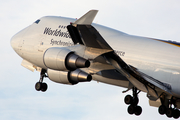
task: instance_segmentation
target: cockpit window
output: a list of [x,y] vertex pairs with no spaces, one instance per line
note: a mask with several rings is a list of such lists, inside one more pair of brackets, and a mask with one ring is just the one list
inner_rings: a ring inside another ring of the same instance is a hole
[[40,21],[39,19],[34,22],[34,23],[38,24]]

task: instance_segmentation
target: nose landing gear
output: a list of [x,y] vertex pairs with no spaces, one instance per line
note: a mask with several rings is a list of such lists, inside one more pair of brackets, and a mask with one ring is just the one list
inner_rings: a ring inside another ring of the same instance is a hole
[[38,91],[46,92],[44,91],[46,91],[48,87],[46,83],[43,82],[44,77],[47,77],[46,72],[46,70],[44,69],[42,69],[40,74],[40,78],[39,83],[38,81],[35,85],[35,89]]

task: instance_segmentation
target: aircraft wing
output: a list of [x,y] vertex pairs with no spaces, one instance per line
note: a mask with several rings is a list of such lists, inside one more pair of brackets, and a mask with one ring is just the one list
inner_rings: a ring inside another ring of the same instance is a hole
[[[102,53],[104,54],[98,54],[104,57],[108,63],[112,65],[118,72],[124,76],[132,83],[134,87],[138,88],[140,90],[148,93],[149,98],[157,99],[162,92],[165,92],[171,94],[171,87],[169,84],[163,83],[143,73],[136,68],[135,68],[122,60],[114,51],[108,44],[106,41],[100,34],[91,24],[96,15],[98,11],[96,10],[91,10],[79,19],[67,27],[72,39],[75,45],[76,44],[81,44],[87,47],[88,48],[94,48],[99,50],[99,51],[103,50],[107,50],[107,52]],[[161,91],[161,93],[157,92],[160,91]],[[92,54],[94,54],[92,50]]]

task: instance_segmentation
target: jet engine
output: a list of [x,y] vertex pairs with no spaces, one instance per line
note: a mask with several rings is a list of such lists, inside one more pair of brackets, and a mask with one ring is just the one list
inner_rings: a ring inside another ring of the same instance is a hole
[[61,83],[64,84],[73,84],[71,85],[76,84],[79,82],[88,82],[92,80],[92,76],[78,69],[77,69],[74,71],[68,71],[70,72],[64,71],[60,71],[49,69],[48,68],[47,72],[49,79],[55,82]]
[[78,68],[82,68],[89,67],[90,65],[90,64],[89,60],[87,60],[77,55],[73,52],[66,48],[62,48],[54,47],[52,48],[50,48],[45,51],[43,59],[44,61],[44,65],[48,68],[56,70],[63,70],[61,71],[68,70],[74,70]]

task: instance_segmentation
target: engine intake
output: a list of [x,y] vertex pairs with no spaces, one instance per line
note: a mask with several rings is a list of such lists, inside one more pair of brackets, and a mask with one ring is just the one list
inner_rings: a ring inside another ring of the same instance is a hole
[[44,65],[48,68],[56,70],[74,70],[78,68],[82,68],[89,67],[90,65],[90,61],[83,58],[77,55],[73,52],[66,48],[62,48],[55,47],[47,49],[45,53],[44,54],[44,58],[43,56],[44,61]]
[[66,72],[68,71],[60,71],[49,69],[48,68],[47,72],[49,79],[55,82],[65,84],[76,84],[80,82],[88,82],[92,80],[92,76],[86,73],[85,72],[78,69],[77,69],[74,71]]

